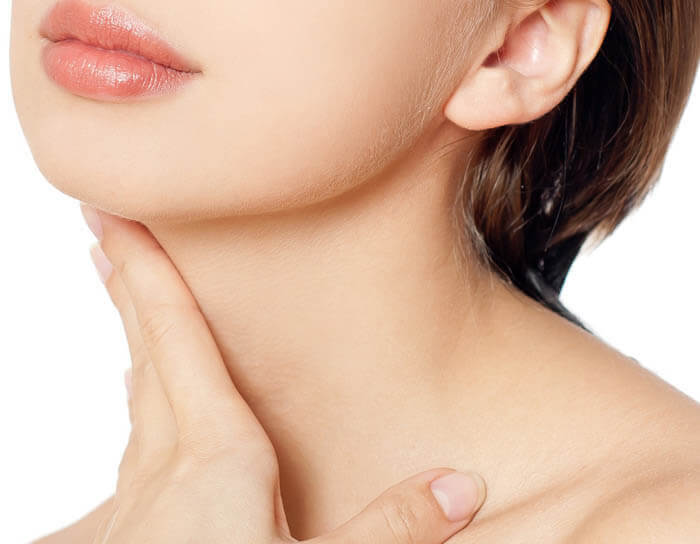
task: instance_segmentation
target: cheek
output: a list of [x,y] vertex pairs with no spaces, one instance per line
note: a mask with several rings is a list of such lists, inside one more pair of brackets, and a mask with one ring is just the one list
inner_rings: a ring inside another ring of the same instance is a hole
[[238,213],[258,213],[308,204],[338,194],[377,173],[420,134],[427,89],[436,84],[431,78],[442,51],[431,14],[418,0],[390,1],[361,0],[348,6],[343,2],[282,2],[263,0],[212,6],[211,10],[192,11],[187,42],[195,44],[193,56],[202,62],[204,75],[172,96],[138,103],[108,104],[75,97],[50,84],[38,63],[39,44],[27,39],[23,52],[30,62],[21,76],[22,97],[17,107],[38,166],[51,183],[64,192],[135,219],[195,218]]
[[228,202],[270,209],[308,203],[344,191],[375,173],[400,151],[402,146],[416,136],[421,96],[430,82],[426,74],[428,66],[434,64],[425,51],[426,43],[415,39],[424,22],[410,20],[416,29],[380,10],[393,2],[372,2],[371,7],[354,4],[349,8],[330,7],[324,2],[309,2],[304,11],[299,4],[286,2],[265,19],[264,28],[255,26],[223,39],[225,31],[216,32],[220,42],[210,51],[212,66],[206,117],[201,130],[210,134],[222,172],[231,173]]

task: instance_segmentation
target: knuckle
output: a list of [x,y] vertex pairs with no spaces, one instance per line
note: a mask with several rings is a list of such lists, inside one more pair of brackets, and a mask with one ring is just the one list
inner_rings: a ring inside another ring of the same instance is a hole
[[174,333],[177,327],[177,323],[174,317],[173,307],[169,304],[162,303],[153,306],[141,317],[141,330],[144,343],[148,345],[157,345],[165,341]]
[[186,456],[199,461],[206,461],[219,455],[229,456],[236,448],[228,426],[221,424],[217,424],[217,420],[204,419],[200,421],[189,420],[186,425],[179,429],[178,444],[178,448],[182,455]]
[[250,449],[244,459],[248,462],[242,466],[247,474],[255,473],[260,480],[269,484],[276,481],[279,476],[279,465],[276,453],[270,451],[266,448],[260,447],[256,447]]
[[114,267],[125,284],[128,285],[132,284],[133,280],[138,278],[138,270],[136,270],[138,261],[138,255],[133,256],[128,252],[120,252],[126,254],[120,254],[116,252],[116,248],[111,247],[110,240],[105,237],[103,244],[107,253],[112,254],[110,259]]
[[161,302],[150,303],[148,310],[144,310],[139,318],[143,341],[148,345],[155,345],[169,340],[172,336],[177,341],[179,333],[183,335],[190,334],[194,321],[202,319],[201,313],[197,306],[185,303]]
[[136,493],[148,486],[148,482],[152,479],[153,475],[152,471],[145,467],[140,463],[138,463],[130,474],[130,477],[128,481],[128,488],[130,492]]
[[218,453],[228,451],[223,445],[216,445],[211,443],[211,440],[204,436],[199,432],[189,431],[185,431],[180,433],[179,439],[177,445],[178,458],[188,462],[199,463],[205,463]]
[[[232,420],[229,414],[226,410],[226,406],[213,396],[211,402],[205,407],[178,415],[178,426],[179,440],[185,447],[194,446],[201,450],[205,445],[213,451],[230,450],[239,447],[241,440],[251,443],[259,439],[258,435],[253,433],[250,425],[238,424]],[[188,395],[185,391],[182,395]]]
[[211,423],[207,423],[192,431],[181,431],[178,439],[176,456],[185,468],[202,467],[206,465],[226,466],[249,474],[253,473],[267,481],[273,481],[279,475],[279,468],[276,454],[272,446],[259,440],[258,436],[251,436],[247,433],[232,434],[229,426],[221,429],[212,428]]
[[203,454],[205,452],[198,451],[196,447],[185,447],[179,442],[171,460],[169,469],[170,477],[173,482],[183,482],[191,479],[193,475],[201,472],[207,465],[208,456]]
[[415,503],[406,497],[399,494],[392,494],[380,503],[380,510],[390,534],[391,534],[394,542],[402,544],[419,544],[420,537],[419,533],[421,518]]

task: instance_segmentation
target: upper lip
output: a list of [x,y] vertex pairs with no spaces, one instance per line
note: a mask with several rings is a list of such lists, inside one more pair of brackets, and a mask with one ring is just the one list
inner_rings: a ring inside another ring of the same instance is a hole
[[80,0],[60,0],[46,13],[41,22],[39,31],[42,36],[54,42],[69,39],[75,39],[85,43],[105,49],[123,51],[143,57],[158,64],[183,72],[200,72],[201,70],[177,51],[146,23],[131,13],[113,5],[91,6]]

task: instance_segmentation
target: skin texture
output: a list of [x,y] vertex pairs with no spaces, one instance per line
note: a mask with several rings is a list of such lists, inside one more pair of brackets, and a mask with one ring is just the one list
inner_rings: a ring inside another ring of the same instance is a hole
[[121,1],[201,65],[203,76],[174,96],[140,103],[108,104],[76,97],[55,86],[40,69],[37,26],[49,0],[14,0],[12,16],[11,65],[14,97],[22,126],[39,169],[57,189],[97,207],[144,223],[168,253],[200,306],[237,387],[269,435],[279,459],[282,497],[293,536],[303,539],[326,533],[351,517],[392,484],[419,471],[438,466],[477,470],[488,483],[490,496],[462,538],[464,542],[563,541],[596,506],[633,484],[699,469],[700,411],[697,404],[628,358],[499,281],[467,255],[460,261],[450,212],[467,151],[485,128],[535,119],[559,103],[599,49],[609,18],[609,5],[601,0],[563,0],[528,4],[403,0],[344,2],[204,2],[196,7],[181,0]]
[[[197,541],[226,544],[254,542],[272,544],[298,542],[291,537],[280,493],[279,469],[275,452],[267,434],[233,384],[217,346],[193,296],[165,252],[144,225],[83,206],[82,211],[100,242],[91,247],[91,255],[122,320],[132,360],[128,402],[132,430],[120,466],[115,496],[109,512],[100,522],[93,542],[101,544],[125,544],[135,542],[189,543]],[[445,467],[423,472],[395,485],[351,520],[326,535],[305,541],[311,544],[332,544],[367,541],[397,544],[429,543],[440,544],[467,524],[486,496],[485,482],[477,475],[464,475]]]

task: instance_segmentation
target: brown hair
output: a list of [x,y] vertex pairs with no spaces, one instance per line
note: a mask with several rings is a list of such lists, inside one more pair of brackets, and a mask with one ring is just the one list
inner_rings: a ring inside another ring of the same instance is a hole
[[589,234],[599,242],[609,235],[634,207],[640,205],[660,175],[668,146],[690,93],[700,57],[700,8],[697,0],[613,0],[610,23],[600,51],[564,100],[553,110],[532,122],[489,129],[471,152],[455,209],[460,232],[483,264],[498,272],[503,279],[585,329],[584,325],[559,302],[558,296],[570,266]]

